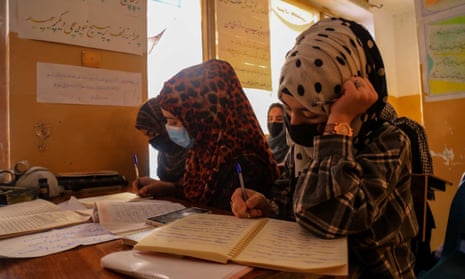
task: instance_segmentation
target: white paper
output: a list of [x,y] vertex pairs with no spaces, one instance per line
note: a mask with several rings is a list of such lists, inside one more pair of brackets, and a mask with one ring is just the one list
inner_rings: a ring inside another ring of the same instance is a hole
[[84,216],[72,211],[67,210],[63,210],[56,205],[48,201],[40,199],[35,199],[35,200],[18,203],[6,206],[0,208],[0,237],[4,238],[17,235],[37,232],[59,227],[68,226],[86,222],[90,219],[89,216]]
[[176,256],[146,252],[133,251],[124,251],[116,252],[106,255],[100,260],[103,267],[117,271],[131,276],[137,278],[196,278],[209,279],[232,278],[238,278],[252,270],[250,267],[236,264],[222,264],[205,261],[184,258]]
[[36,39],[117,51],[139,54],[146,52],[147,39],[146,30],[146,1],[111,1],[89,0],[72,1],[54,0],[18,0],[18,33],[21,38]]
[[55,229],[50,231],[11,238],[3,240],[0,240],[0,257],[17,258],[37,257],[52,254],[71,249],[80,245],[88,245],[113,240],[120,237],[111,234],[102,228],[100,224],[96,223],[86,223],[60,229]]
[[129,192],[124,192],[120,193],[104,195],[103,195],[77,199],[78,202],[84,205],[88,208],[92,208],[93,207],[95,202],[103,200],[107,200],[124,202],[135,201],[141,199],[137,194]]
[[138,73],[110,70],[98,69],[76,66],[37,62],[37,102],[42,103],[54,103],[77,104],[127,106],[137,107],[142,101],[142,74]]
[[148,200],[132,202],[120,202],[108,200],[96,201],[96,208],[94,208],[98,214],[98,219],[101,225],[110,232],[117,234],[133,231],[150,229],[154,227],[145,223],[146,218],[167,213],[184,208],[186,208],[182,204],[160,200]]

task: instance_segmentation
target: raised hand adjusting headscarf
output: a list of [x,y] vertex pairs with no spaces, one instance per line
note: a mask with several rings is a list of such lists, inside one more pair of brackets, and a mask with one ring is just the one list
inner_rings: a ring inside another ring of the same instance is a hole
[[278,178],[278,170],[265,137],[253,110],[247,98],[244,93],[239,80],[234,70],[229,63],[219,60],[210,60],[201,64],[184,69],[167,81],[156,99],[162,108],[170,112],[180,120],[195,143],[188,154],[184,179],[184,192],[186,197],[192,201],[201,203],[208,202],[214,192],[211,181],[223,165],[227,163],[233,163],[240,156],[254,156],[260,160],[269,167],[270,177]]

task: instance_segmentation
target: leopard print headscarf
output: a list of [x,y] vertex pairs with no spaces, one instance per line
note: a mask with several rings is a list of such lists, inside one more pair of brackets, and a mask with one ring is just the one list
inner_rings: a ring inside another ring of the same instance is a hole
[[195,143],[188,153],[184,179],[184,194],[190,201],[203,203],[208,202],[214,192],[212,179],[224,164],[237,161],[240,156],[255,156],[269,167],[270,176],[277,178],[278,170],[263,132],[252,108],[242,88],[239,80],[234,70],[228,62],[214,59],[182,70],[165,83],[160,93],[156,98],[161,107],[176,116],[182,123]]

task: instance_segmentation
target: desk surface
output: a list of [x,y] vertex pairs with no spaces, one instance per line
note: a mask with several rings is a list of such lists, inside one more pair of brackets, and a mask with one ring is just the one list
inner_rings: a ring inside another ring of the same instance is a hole
[[[133,249],[125,243],[120,239],[108,242],[85,246],[80,246],[73,249],[55,254],[35,258],[23,259],[0,259],[0,279],[8,279],[12,278],[19,279],[41,278],[54,279],[91,279],[95,278],[104,279],[111,279],[132,278],[101,267],[100,260],[103,256],[113,252]],[[243,278],[252,279],[275,279],[279,278],[298,279],[313,279],[320,278],[320,276],[310,275],[283,273],[269,270],[259,269],[255,269]],[[332,277],[323,277],[326,278],[334,278]],[[62,197],[60,200],[66,199]]]
[[132,247],[123,244],[122,240],[116,240],[112,241],[88,246],[81,246],[74,249],[51,255],[41,257],[26,259],[2,259],[0,262],[0,278],[45,278],[49,279],[82,278],[88,279],[97,278],[107,279],[114,278],[131,278],[126,276],[118,274],[103,268],[100,265],[100,258],[112,252],[131,249]]
[[[113,241],[87,246],[82,246],[63,252],[36,258],[26,259],[0,259],[0,279],[9,279],[13,278],[18,279],[42,278],[53,279],[116,279],[133,278],[104,268],[100,264],[100,259],[104,256],[112,252],[127,250],[133,249],[132,247],[124,244],[122,240],[113,240]],[[320,276],[276,272],[270,270],[256,269],[242,278],[247,279],[313,279],[320,278]],[[332,277],[323,277],[326,278],[334,278]]]

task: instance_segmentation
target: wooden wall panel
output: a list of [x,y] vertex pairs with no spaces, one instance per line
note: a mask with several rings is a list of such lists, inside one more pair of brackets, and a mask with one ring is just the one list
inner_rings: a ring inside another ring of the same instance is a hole
[[[10,113],[11,151],[11,164],[21,160],[27,160],[33,165],[45,166],[54,172],[117,170],[129,180],[134,179],[134,169],[132,161],[133,152],[138,154],[142,173],[147,173],[148,158],[147,143],[143,135],[134,128],[135,119],[138,107],[40,103],[36,102],[36,62],[81,66],[81,51],[90,49],[84,47],[18,38],[17,33],[10,33],[10,70],[11,76],[10,89],[11,109]],[[143,78],[142,87],[143,100],[147,97],[146,65],[147,55],[134,55],[102,50],[91,50],[99,54],[101,58],[100,68],[105,69],[141,73]],[[41,126],[49,135],[42,145],[37,133]]]
[[430,203],[436,223],[437,229],[433,230],[432,243],[432,249],[436,248],[444,242],[445,234],[451,201],[457,189],[458,184],[462,175],[465,171],[465,127],[464,123],[465,115],[465,98],[457,99],[422,103],[424,111],[423,115],[430,147],[433,157],[433,166],[435,175],[439,177],[453,182],[452,186],[447,188],[445,192],[436,191],[436,200]]

